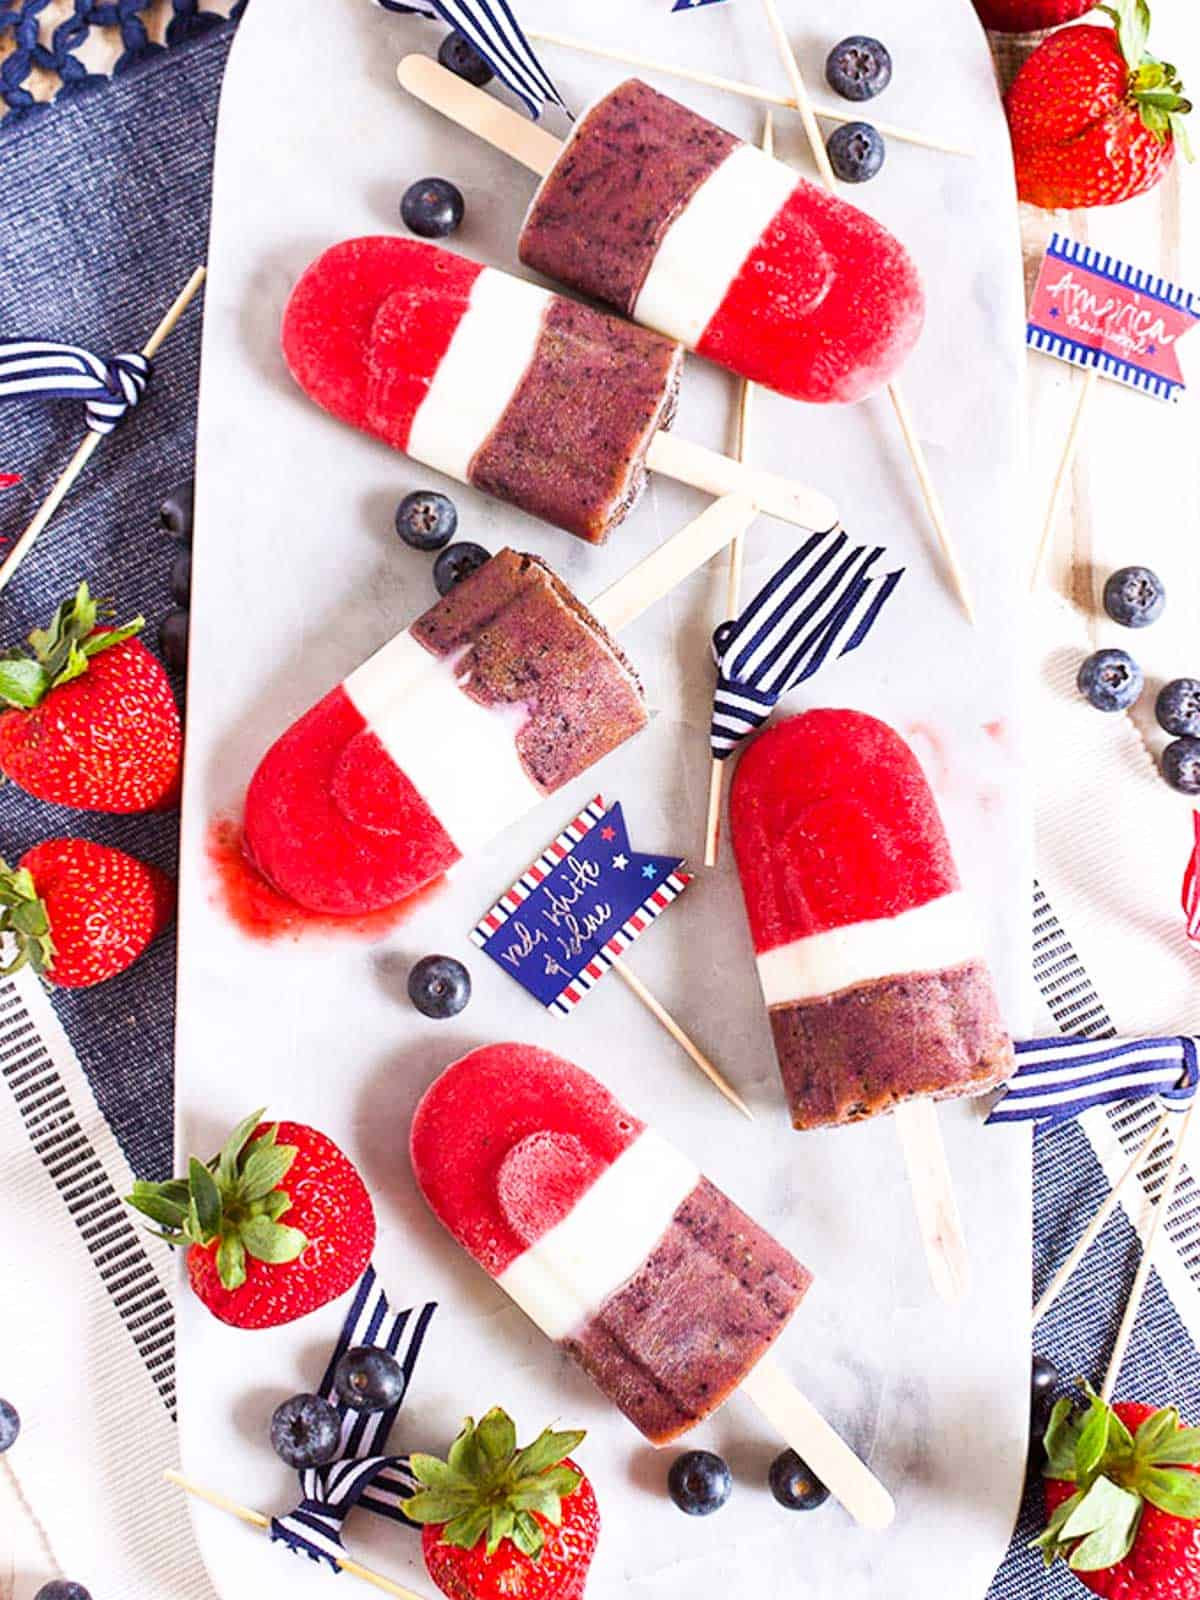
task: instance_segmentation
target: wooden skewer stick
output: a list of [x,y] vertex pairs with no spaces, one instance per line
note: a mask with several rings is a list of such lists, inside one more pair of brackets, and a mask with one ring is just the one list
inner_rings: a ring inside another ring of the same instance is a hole
[[[244,1506],[220,1493],[199,1484],[175,1470],[167,1469],[164,1474],[166,1479],[192,1496],[264,1532],[269,1531],[270,1519],[260,1512]],[[424,1596],[366,1567],[346,1556],[335,1558],[340,1569],[384,1592],[403,1600],[425,1600]]]
[[902,1147],[928,1267],[938,1296],[948,1304],[958,1304],[966,1297],[970,1286],[970,1262],[935,1103],[927,1098],[899,1104],[895,1111],[896,1125]]
[[1094,1241],[1102,1230],[1119,1202],[1122,1191],[1135,1174],[1146,1164],[1171,1118],[1172,1113],[1164,1113],[1155,1125],[1150,1134],[1133,1157],[1106,1199],[1097,1211],[1088,1227],[1034,1308],[1032,1315],[1032,1327],[1036,1327],[1055,1301]]
[[642,1004],[646,1007],[728,1102],[738,1110],[749,1120],[753,1120],[753,1115],[747,1104],[713,1064],[699,1049],[687,1034],[620,957],[610,957],[614,969]]
[[[710,763],[710,781],[704,852],[705,867],[714,867],[717,861],[721,810],[726,763],[713,757]],[[730,543],[724,618],[737,618],[740,607],[741,584],[744,561],[744,538],[740,536]],[[738,417],[735,455],[740,464],[746,461],[754,388],[750,380],[742,379],[739,384]],[[761,143],[764,153],[774,155],[774,127],[773,114],[769,109],[765,115]]]
[[1189,1131],[1198,1102],[1194,1101],[1184,1117],[1176,1138],[1175,1147],[1160,1196],[1155,1207],[1140,1261],[1110,1359],[1100,1396],[1107,1402],[1111,1401],[1120,1370],[1131,1338],[1141,1302],[1153,1263],[1154,1248],[1159,1230],[1170,1210],[1180,1174]]
[[[795,111],[799,107],[791,97],[746,82],[687,68],[678,64],[648,58],[622,50],[613,49],[556,33],[525,28],[529,39],[583,54],[723,91],[769,106]],[[973,150],[895,125],[879,121],[872,115],[872,124],[885,137],[954,156],[974,157]],[[827,103],[821,103],[814,106],[817,117],[842,125],[861,120],[861,112],[848,112]]]
[[[4,589],[88,462],[104,435],[90,430],[75,451],[66,467],[31,521],[0,565],[0,592]],[[196,269],[144,346],[142,353],[147,359],[151,359],[174,328],[205,280],[206,268],[202,266]]]
[[1067,482],[1079,448],[1084,420],[1098,383],[1098,369],[1090,368],[1080,391],[1073,417],[1055,477],[1050,500],[1031,576],[1031,591],[1037,589],[1052,542]]
[[[975,615],[966,578],[949,532],[943,507],[902,389],[896,380],[888,385],[888,393],[915,469],[925,505],[953,585],[968,620],[974,623]],[[793,94],[818,172],[827,189],[834,194],[838,193],[837,183],[817,121],[812,102],[774,0],[761,0],[780,59],[789,78]]]
[[741,1391],[751,1400],[784,1440],[797,1452],[860,1526],[873,1531],[884,1531],[894,1521],[895,1505],[889,1492],[769,1356],[762,1358],[741,1383]]

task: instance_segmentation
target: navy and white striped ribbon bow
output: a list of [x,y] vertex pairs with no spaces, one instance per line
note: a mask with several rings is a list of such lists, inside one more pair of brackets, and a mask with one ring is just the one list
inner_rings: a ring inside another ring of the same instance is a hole
[[1005,1093],[986,1120],[990,1124],[1033,1121],[1039,1134],[1096,1106],[1158,1097],[1166,1110],[1183,1112],[1191,1105],[1200,1082],[1200,1057],[1197,1039],[1188,1035],[1125,1040],[1066,1037],[1016,1043],[1017,1069]]
[[143,397],[152,371],[150,360],[140,353],[119,353],[107,362],[78,346],[39,340],[0,340],[0,400],[20,397],[71,398],[85,401],[88,428],[102,435],[110,433]]
[[317,1393],[336,1407],[343,1418],[340,1452],[332,1463],[300,1472],[303,1500],[291,1513],[271,1520],[269,1536],[295,1552],[329,1564],[335,1571],[344,1552],[341,1535],[345,1518],[356,1505],[412,1527],[402,1506],[420,1487],[409,1470],[407,1456],[386,1455],[386,1443],[400,1406],[373,1413],[353,1411],[338,1399],[332,1382],[337,1363],[348,1349],[367,1345],[385,1349],[401,1362],[407,1391],[436,1303],[393,1313],[371,1266],[362,1279]]
[[422,3],[407,3],[403,0],[375,0],[376,4],[389,11],[443,21],[466,37],[486,60],[496,74],[524,103],[532,117],[539,118],[544,104],[551,103],[566,108],[557,88],[536,55],[506,0],[426,0]]
[[735,620],[722,624],[714,634],[713,649],[718,671],[710,733],[711,752],[716,760],[727,759],[740,741],[764,723],[784,693],[813,676],[833,652],[843,657],[863,643],[902,576],[903,569],[875,576],[870,572],[885,548],[852,545],[846,531],[838,526],[812,536],[765,584]]

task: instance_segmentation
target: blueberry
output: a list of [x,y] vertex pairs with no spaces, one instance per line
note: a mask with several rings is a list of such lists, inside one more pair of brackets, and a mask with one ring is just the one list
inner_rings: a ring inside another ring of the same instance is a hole
[[438,52],[438,60],[441,65],[456,75],[477,87],[483,87],[493,79],[494,73],[488,62],[468,38],[456,29],[444,38]]
[[41,1587],[34,1596],[34,1600],[91,1600],[90,1592],[82,1585],[73,1581],[56,1579],[49,1582]]
[[270,1424],[271,1446],[284,1462],[298,1470],[327,1464],[336,1457],[340,1444],[341,1420],[335,1407],[326,1400],[314,1394],[299,1394],[283,1402],[274,1412]]
[[827,151],[835,175],[845,183],[858,183],[868,181],[877,175],[884,163],[886,149],[882,136],[870,123],[854,122],[839,126],[830,136],[827,142]]
[[423,238],[432,239],[445,238],[456,230],[463,220],[465,206],[462,193],[452,182],[438,178],[425,178],[410,186],[402,198],[401,213],[404,224],[414,233]]
[[171,566],[169,580],[172,597],[181,606],[186,607],[190,601],[191,583],[191,551],[185,551],[176,557]]
[[170,671],[181,674],[186,671],[188,656],[189,630],[189,614],[186,610],[175,609],[168,612],[160,624],[159,635],[159,650]]
[[1169,682],[1161,689],[1156,701],[1156,717],[1161,727],[1167,732],[1175,736],[1200,737],[1200,680],[1192,678],[1180,678]]
[[439,594],[443,596],[465,579],[469,577],[490,559],[490,552],[477,544],[469,542],[459,542],[447,546],[436,558],[433,569],[434,582]]
[[829,86],[843,98],[859,102],[872,99],[886,89],[892,77],[892,59],[885,45],[871,36],[856,35],[845,38],[829,52],[824,73]]
[[189,479],[175,489],[162,503],[159,509],[158,518],[160,529],[190,544],[193,524],[194,482]]
[[0,1398],[0,1453],[6,1452],[16,1441],[20,1433],[21,1425],[19,1413],[11,1403]]
[[1080,667],[1077,677],[1077,685],[1080,691],[1096,709],[1106,712],[1118,712],[1127,709],[1136,702],[1142,691],[1144,680],[1141,668],[1126,652],[1115,649],[1102,649],[1087,658]]
[[718,1454],[704,1450],[692,1450],[677,1456],[668,1473],[668,1489],[673,1502],[689,1516],[707,1516],[721,1508],[729,1498],[732,1488],[732,1478],[728,1465]]
[[446,1020],[460,1013],[469,1001],[471,993],[471,981],[468,969],[456,959],[440,955],[431,955],[423,958],[414,965],[408,976],[408,994],[415,1007],[425,1016],[435,1020]]
[[1130,566],[1118,570],[1110,576],[1104,587],[1103,602],[1105,611],[1114,622],[1132,628],[1145,627],[1157,620],[1164,610],[1166,602],[1166,591],[1161,579],[1149,568],[1138,566]]
[[815,1510],[829,1498],[829,1490],[793,1449],[786,1449],[774,1459],[769,1470],[769,1486],[774,1497],[781,1506],[791,1510]]
[[395,515],[395,527],[400,538],[413,549],[429,552],[441,550],[452,538],[457,528],[458,518],[456,507],[449,497],[441,493],[430,491],[418,491],[406,495],[399,505]]
[[341,1358],[334,1369],[333,1386],[340,1400],[353,1410],[368,1412],[384,1410],[400,1404],[407,1384],[400,1362],[386,1350],[365,1346],[349,1349]]
[[1186,737],[1175,740],[1166,747],[1162,755],[1162,772],[1170,786],[1179,792],[1188,795],[1200,794],[1200,738]]
[[1047,1357],[1036,1354],[1032,1358],[1031,1381],[1031,1407],[1036,1416],[1048,1411],[1054,1399],[1054,1393],[1060,1382],[1060,1376],[1056,1367]]

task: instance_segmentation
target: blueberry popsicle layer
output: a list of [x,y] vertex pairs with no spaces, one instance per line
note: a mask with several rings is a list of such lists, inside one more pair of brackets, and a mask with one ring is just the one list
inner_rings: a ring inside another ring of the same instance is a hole
[[918,339],[925,311],[920,276],[904,248],[879,222],[798,176],[791,168],[635,78],[614,88],[581,116],[535,196],[519,239],[522,263],[600,301],[742,375],[793,398],[813,402],[851,402],[878,390],[892,378]]
[[454,1238],[544,1332],[575,1359],[601,1391],[653,1444],[667,1444],[710,1414],[737,1388],[770,1348],[805,1295],[810,1273],[665,1140],[621,1106],[595,1078],[563,1059],[531,1046],[507,1043],[480,1048],[447,1069],[423,1096],[412,1122],[411,1154],[416,1180],[432,1210]]
[[858,1121],[922,1097],[941,1099],[985,1093],[1010,1076],[1014,1058],[982,951],[982,939],[959,879],[937,805],[915,757],[903,739],[882,721],[853,710],[815,710],[777,722],[752,742],[739,762],[729,798],[731,835],[780,1070],[794,1126],[803,1129]]

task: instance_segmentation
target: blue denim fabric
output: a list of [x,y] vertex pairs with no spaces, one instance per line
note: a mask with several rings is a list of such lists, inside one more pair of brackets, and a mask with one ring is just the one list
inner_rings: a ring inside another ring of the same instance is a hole
[[[0,331],[73,340],[100,352],[138,346],[206,250],[213,129],[229,37],[222,32],[154,62],[96,95],[62,102],[46,113],[0,130]],[[155,528],[156,509],[166,493],[191,471],[201,317],[194,310],[165,347],[148,397],[127,425],[100,446],[93,463],[0,603],[0,646],[18,640],[85,576],[125,614],[143,610],[154,628],[170,605],[167,574],[176,546]],[[57,994],[54,999],[105,1113],[137,1173],[163,1177],[171,1166],[174,940],[166,937],[126,975],[88,992]],[[1099,1379],[1139,1253],[1131,1230],[1119,1211],[1036,1336],[1038,1346],[1069,1380],[1080,1372]],[[1039,1141],[1036,1155],[1033,1287],[1039,1294],[1104,1197],[1105,1181],[1083,1134],[1070,1124]],[[0,536],[18,532],[82,435],[79,406],[0,405],[0,471],[22,472],[25,485],[0,492]],[[1123,1396],[1177,1402],[1190,1419],[1200,1421],[1200,1360],[1157,1277],[1152,1278],[1120,1388]],[[0,789],[0,850],[10,858],[52,831],[76,832],[114,843],[172,870],[177,846],[175,817],[110,818],[48,808],[9,786]],[[990,1591],[991,1600],[1078,1596],[1083,1591],[1064,1569],[1043,1576],[1039,1559],[1023,1548],[1038,1522],[1032,1494],[1007,1560]],[[979,1395],[979,1450],[987,1450],[987,1395]]]

